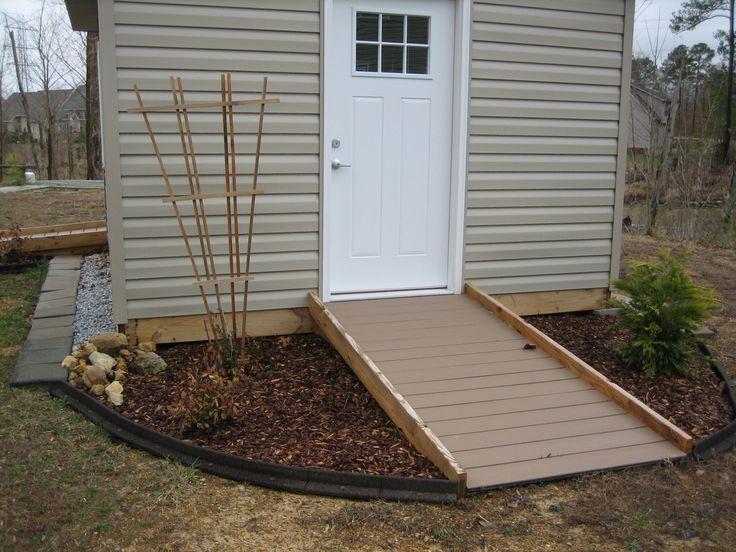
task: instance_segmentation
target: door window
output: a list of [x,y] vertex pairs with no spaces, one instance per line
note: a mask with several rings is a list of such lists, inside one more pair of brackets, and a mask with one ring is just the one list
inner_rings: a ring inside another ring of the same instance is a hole
[[355,26],[355,72],[362,73],[392,75],[429,75],[429,46],[430,18],[426,16],[365,12],[358,11],[356,15]]

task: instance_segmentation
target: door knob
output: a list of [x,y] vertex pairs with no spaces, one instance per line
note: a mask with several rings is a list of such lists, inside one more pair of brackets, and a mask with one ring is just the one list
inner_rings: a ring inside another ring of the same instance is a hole
[[331,165],[333,169],[337,169],[345,167],[351,167],[351,164],[347,163],[342,163],[339,159],[336,159],[332,160]]

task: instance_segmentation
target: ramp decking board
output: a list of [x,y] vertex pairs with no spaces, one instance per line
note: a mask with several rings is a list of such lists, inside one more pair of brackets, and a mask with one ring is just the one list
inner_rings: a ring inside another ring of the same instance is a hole
[[[500,447],[541,441],[545,442],[558,439],[594,435],[604,435],[608,432],[639,428],[644,427],[642,423],[627,414],[617,413],[611,415],[594,418],[571,420],[553,423],[545,423],[534,425],[448,436],[445,437],[445,444],[455,452],[460,453],[477,450],[485,450],[489,447]],[[601,433],[601,428],[605,428],[606,432]],[[603,436],[602,441],[607,440]]]
[[513,374],[525,372],[534,372],[562,367],[555,359],[541,357],[517,361],[513,364],[506,361],[491,362],[459,366],[453,366],[451,371],[444,367],[424,370],[420,369],[395,371],[389,370],[384,372],[391,375],[391,380],[394,384],[427,382],[479,377],[490,375],[496,375]]
[[571,421],[601,418],[611,416],[620,415],[620,408],[609,400],[604,399],[598,402],[552,408],[532,410],[449,420],[440,420],[432,422],[433,429],[438,436],[462,437],[467,434],[474,434],[497,430],[523,428],[529,426],[537,426],[544,423],[548,424]]
[[530,460],[469,469],[469,485],[472,472],[472,484],[476,490],[519,484],[563,477],[570,474],[618,469],[656,462],[662,459],[683,456],[672,453],[673,446],[669,442],[662,441],[627,447],[613,448],[562,456],[552,456],[548,458],[537,458]]
[[402,384],[392,381],[405,397],[424,394],[432,394],[475,389],[486,389],[505,386],[557,381],[574,378],[569,371],[563,368],[553,368],[529,372],[495,375],[427,382],[415,382]]
[[430,358],[425,358],[390,361],[382,361],[381,366],[383,370],[393,367],[402,370],[409,370],[425,368],[446,368],[450,369],[455,367],[486,363],[489,359],[505,361],[525,360],[535,358],[545,358],[548,356],[542,352],[534,350],[524,350],[520,348],[514,343],[506,349],[498,350],[489,355],[489,353],[473,353],[446,356],[440,355]]
[[434,346],[412,347],[404,349],[376,350],[371,349],[371,358],[378,362],[383,361],[421,359],[434,357],[438,355],[449,356],[462,356],[475,353],[493,353],[499,351],[505,351],[523,348],[527,341],[523,339],[518,339],[488,340],[482,342],[451,344]]
[[498,400],[490,400],[474,404],[471,410],[465,404],[434,407],[416,408],[417,413],[422,417],[425,422],[430,422],[465,419],[466,418],[525,412],[550,408],[590,403],[610,400],[593,389],[583,389],[585,390],[542,396],[535,396],[527,398],[509,398]]
[[402,350],[440,346],[497,342],[513,340],[519,340],[518,334],[500,335],[489,335],[486,328],[474,326],[449,328],[438,328],[429,335],[429,331],[425,329],[425,335],[398,337],[378,339],[361,339],[362,345],[374,352],[396,350]]
[[411,404],[417,408],[432,406],[465,405],[470,411],[474,408],[473,404],[502,399],[538,397],[554,394],[580,390],[591,389],[591,385],[578,378],[573,377],[550,382],[511,385],[500,388],[476,389],[438,393],[412,395]]
[[438,296],[332,302],[325,305],[349,336],[387,379],[391,388],[437,437],[466,472],[468,489],[472,490],[554,478],[589,471],[612,469],[682,457],[684,453],[547,353],[538,349],[524,349],[528,340],[465,294]]

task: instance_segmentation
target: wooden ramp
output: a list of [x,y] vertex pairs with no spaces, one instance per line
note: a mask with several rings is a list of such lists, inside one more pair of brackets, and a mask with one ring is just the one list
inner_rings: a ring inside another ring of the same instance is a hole
[[[469,287],[468,294],[394,299],[322,303],[312,294],[309,305],[318,327],[336,347],[377,400],[418,449],[427,455],[449,478],[464,481],[469,491],[679,458],[693,446],[690,437],[488,297]],[[493,304],[482,304],[481,299],[489,299]],[[501,312],[488,312],[497,305]]]

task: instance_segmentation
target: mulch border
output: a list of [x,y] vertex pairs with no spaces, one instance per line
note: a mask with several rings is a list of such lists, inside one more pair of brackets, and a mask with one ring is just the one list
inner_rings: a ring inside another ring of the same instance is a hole
[[203,471],[226,478],[259,486],[300,493],[366,500],[379,499],[389,501],[454,504],[461,496],[461,490],[457,481],[353,473],[291,466],[248,459],[191,444],[159,432],[135,422],[100,403],[95,398],[65,382],[58,382],[49,390],[52,395],[66,400],[68,405],[110,433],[114,438],[159,456],[198,468]]
[[695,442],[693,449],[693,455],[696,459],[701,460],[711,459],[718,455],[736,446],[736,388],[728,375],[714,358],[706,344],[701,342],[699,345],[700,350],[707,358],[712,369],[720,379],[724,382],[729,402],[733,410],[735,418],[727,425],[714,433]]

